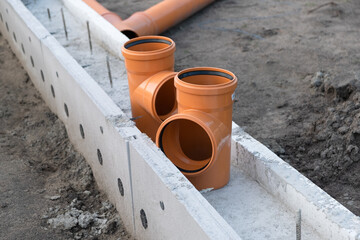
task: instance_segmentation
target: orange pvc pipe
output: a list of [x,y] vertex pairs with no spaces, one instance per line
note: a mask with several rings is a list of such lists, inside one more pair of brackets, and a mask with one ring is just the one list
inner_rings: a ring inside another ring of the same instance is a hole
[[157,130],[161,123],[169,116],[175,113],[177,109],[176,99],[175,95],[174,78],[176,74],[174,71],[174,61],[175,43],[170,38],[159,36],[147,36],[133,39],[125,43],[122,49],[122,53],[125,59],[125,64],[127,71],[130,98],[131,102],[132,115],[137,127],[143,132],[147,134],[154,142]]
[[119,30],[130,38],[140,36],[160,34],[193,14],[214,1],[215,0],[165,0],[142,12],[137,12],[132,15],[126,20],[122,20],[119,16],[114,13],[109,11],[95,0],[82,0],[86,3],[111,23]]
[[192,68],[181,71],[177,74],[175,78],[176,95],[178,107],[178,113],[166,119],[160,126],[157,132],[156,142],[159,147],[165,154],[193,184],[198,190],[209,188],[219,189],[229,182],[230,172],[231,134],[233,94],[236,88],[237,83],[237,79],[235,75],[229,71],[217,68]]
[[95,0],[83,0],[83,1],[100,15],[102,16],[111,23],[115,23],[122,22],[122,19],[117,14],[110,11],[104,7],[99,3]]

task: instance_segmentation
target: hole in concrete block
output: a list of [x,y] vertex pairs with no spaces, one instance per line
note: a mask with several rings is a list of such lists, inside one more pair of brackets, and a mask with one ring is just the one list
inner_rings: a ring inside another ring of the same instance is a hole
[[103,128],[104,127],[100,126],[100,131],[103,135]]
[[145,229],[147,229],[148,225],[148,223],[145,211],[142,209],[140,211],[140,216],[142,224]]
[[165,209],[164,202],[162,201],[160,201],[160,206],[163,211]]
[[5,23],[7,31],[9,32],[9,27],[7,22]]
[[102,164],[103,166],[103,160],[101,152],[98,148],[97,151],[98,160],[101,166]]
[[56,74],[57,78],[59,78],[59,75],[57,71]]
[[29,42],[31,42],[31,37],[29,36],[28,40],[29,38]]
[[45,82],[45,80],[44,75],[42,70],[40,70],[42,81]]
[[7,8],[6,7],[6,12],[9,13]]
[[17,43],[17,40],[15,32],[13,32],[13,37],[16,43]]
[[69,113],[68,108],[66,103],[64,103],[64,109],[67,117],[69,117]]
[[80,129],[80,133],[82,138],[84,139],[85,137],[84,130],[82,124],[79,125]]
[[120,178],[117,179],[119,191],[122,197],[123,195],[124,197],[124,191],[123,184]]
[[53,97],[55,98],[55,94],[54,89],[52,84],[51,87],[51,92]]
[[3,22],[3,18],[1,12],[0,15],[1,22]]
[[21,46],[23,54],[25,54],[25,51],[23,43],[21,43]]
[[35,66],[34,63],[33,57],[31,55],[30,58],[32,66],[33,68]]

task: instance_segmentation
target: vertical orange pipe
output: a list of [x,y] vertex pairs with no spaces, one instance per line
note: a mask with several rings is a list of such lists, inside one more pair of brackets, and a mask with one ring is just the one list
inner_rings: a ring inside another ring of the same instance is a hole
[[111,23],[119,30],[130,38],[147,35],[156,35],[161,33],[172,27],[206,6],[215,0],[165,0],[142,12],[136,12],[126,20],[122,20],[119,16],[105,8],[95,0],[82,0]]
[[127,72],[131,105],[132,115],[137,127],[154,141],[157,130],[163,120],[176,111],[176,102],[174,82],[174,78],[176,74],[174,71],[174,59],[175,45],[174,41],[169,38],[160,36],[145,36],[132,39],[125,43],[122,49],[122,53],[125,59],[125,64]]
[[203,68],[192,68],[184,70],[178,73],[175,78],[176,95],[178,107],[178,113],[166,119],[159,127],[156,138],[156,143],[165,154],[182,172],[193,184],[199,190],[210,188],[216,189],[225,186],[229,180],[230,172],[231,135],[233,94],[237,84],[237,79],[235,75],[229,71],[217,68]]

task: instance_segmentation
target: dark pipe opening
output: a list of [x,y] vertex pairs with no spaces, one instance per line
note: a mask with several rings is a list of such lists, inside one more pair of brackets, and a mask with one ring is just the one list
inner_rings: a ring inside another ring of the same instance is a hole
[[202,127],[193,121],[185,119],[177,119],[170,122],[164,127],[160,133],[159,142],[159,147],[180,171],[190,173],[198,172],[202,170],[210,163],[210,159],[213,153],[212,143],[211,142],[210,137]]
[[130,39],[138,37],[138,35],[134,32],[130,30],[125,30],[121,31],[121,32]]
[[167,115],[173,112],[175,107],[176,107],[176,90],[174,87],[174,79],[172,78],[173,79],[169,80],[161,86],[156,95],[155,104],[155,109],[157,114],[161,120],[165,120],[168,116]]

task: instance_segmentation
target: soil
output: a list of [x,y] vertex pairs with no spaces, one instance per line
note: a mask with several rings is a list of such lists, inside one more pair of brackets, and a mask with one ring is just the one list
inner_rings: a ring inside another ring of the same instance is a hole
[[105,195],[99,191],[94,181],[91,169],[84,159],[69,142],[65,128],[61,121],[48,108],[34,87],[31,81],[0,32],[0,159],[0,239],[132,239],[127,233],[116,210],[108,201]]
[[[186,68],[198,66],[210,66],[224,68],[234,72],[239,79],[234,106],[233,120],[255,138],[262,142],[354,213],[360,216],[360,104],[359,100],[360,76],[360,33],[357,28],[360,24],[360,2],[356,0],[341,0],[332,2],[321,0],[310,1],[262,0],[218,0],[203,10],[162,34],[173,39],[177,45],[175,67],[177,71]],[[134,1],[98,0],[107,8],[117,13],[125,20],[134,12],[143,10],[159,2],[159,0],[138,0]]]

